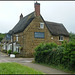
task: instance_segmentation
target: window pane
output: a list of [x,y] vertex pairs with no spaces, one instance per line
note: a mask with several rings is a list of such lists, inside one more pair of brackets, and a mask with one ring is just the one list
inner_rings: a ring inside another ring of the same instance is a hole
[[16,35],[16,41],[18,41],[18,35]]
[[59,36],[59,40],[63,40],[63,36]]
[[44,23],[40,23],[40,28],[44,29],[42,28],[44,28]]
[[63,40],[63,37],[61,35],[61,40]]
[[44,32],[35,32],[34,34],[35,38],[44,38]]

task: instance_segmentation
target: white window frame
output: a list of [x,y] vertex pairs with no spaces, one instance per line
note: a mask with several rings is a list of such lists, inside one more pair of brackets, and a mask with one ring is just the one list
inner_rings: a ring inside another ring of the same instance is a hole
[[19,54],[20,52],[19,47],[16,47],[16,50]]
[[43,29],[44,29],[44,23],[41,22],[40,24],[40,28]]
[[16,41],[18,41],[18,35],[16,35]]
[[[63,41],[64,39],[64,37],[63,36],[59,36],[59,41]],[[62,38],[63,38],[63,39],[62,40]]]
[[53,40],[53,37],[50,38]]

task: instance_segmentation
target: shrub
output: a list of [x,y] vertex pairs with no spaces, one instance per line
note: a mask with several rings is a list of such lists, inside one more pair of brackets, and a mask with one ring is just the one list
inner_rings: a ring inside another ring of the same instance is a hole
[[61,46],[58,46],[54,43],[45,43],[47,44],[43,43],[39,44],[35,49],[35,56],[34,54],[35,58],[35,62],[42,63],[50,64],[51,66],[51,64],[56,65],[60,65],[58,64],[62,65],[61,64],[66,68],[71,69],[69,70],[74,70],[75,68],[75,43],[73,42],[69,42],[68,44],[65,40]]
[[20,50],[23,50],[23,47],[19,47]]
[[38,62],[48,63],[48,61],[47,61],[49,58],[49,56],[52,50],[53,49],[57,48],[57,44],[53,43],[45,43],[47,44],[43,43],[41,43],[35,48],[35,52],[36,51],[34,55],[35,55],[35,61]]
[[20,54],[16,51],[14,51],[13,54]]
[[3,50],[2,52],[7,53],[7,50]]
[[66,44],[67,45],[63,47],[65,48],[63,51],[63,61],[64,65],[70,69],[71,71],[71,69],[75,69],[75,65],[74,67],[75,63],[75,43],[74,42],[70,42]]
[[1,48],[3,45],[4,44],[0,44]]
[[11,54],[12,50],[8,50],[8,54]]
[[35,49],[35,51],[41,51],[48,50],[54,48],[58,47],[57,46],[57,44],[53,43],[45,43],[47,44],[43,43],[40,43]]

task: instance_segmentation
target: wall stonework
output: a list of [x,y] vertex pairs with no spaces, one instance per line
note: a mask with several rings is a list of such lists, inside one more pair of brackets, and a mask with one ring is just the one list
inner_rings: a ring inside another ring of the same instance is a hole
[[[61,41],[59,41],[59,36],[52,36],[49,31],[45,24],[44,25],[44,29],[40,29],[40,22],[43,22],[44,23],[40,16],[38,16],[33,19],[33,20],[23,32],[19,33],[18,32],[19,39],[18,43],[20,43],[23,48],[23,49],[24,50],[20,51],[22,56],[27,57],[33,57],[33,53],[36,51],[34,50],[36,46],[43,42],[47,43],[54,42],[58,44],[59,45],[61,45]],[[34,36],[34,32],[44,32],[45,34],[45,38],[35,38]],[[69,41],[69,37],[65,37],[64,35],[64,40],[67,40],[67,43]],[[14,36],[14,42],[16,40]],[[53,39],[50,38],[53,37]],[[15,35],[16,35],[16,34],[15,33]]]

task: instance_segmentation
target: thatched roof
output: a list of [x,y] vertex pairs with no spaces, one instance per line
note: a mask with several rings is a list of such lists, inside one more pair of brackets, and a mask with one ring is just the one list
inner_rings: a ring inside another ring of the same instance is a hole
[[48,28],[52,35],[56,36],[60,35],[58,36],[62,35],[65,36],[69,36],[69,34],[67,30],[66,29],[63,24],[59,23],[51,22],[45,21],[46,24]]
[[33,12],[28,15],[24,17],[17,23],[13,29],[8,32],[10,34],[12,34],[14,30],[14,33],[14,34],[19,33],[23,31],[24,31],[24,30],[31,22],[34,18],[34,12]]
[[[43,17],[40,15],[40,16],[46,25],[52,35],[57,36],[63,35],[64,36],[69,36],[68,32],[64,26],[64,25],[60,23],[56,23],[52,22],[44,21]],[[34,12],[33,12],[28,15],[24,17],[17,23],[13,29],[8,32],[8,34],[12,34],[14,30],[14,34],[19,33],[24,31],[26,27],[30,24],[35,17]]]

